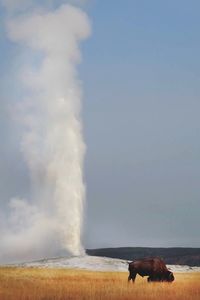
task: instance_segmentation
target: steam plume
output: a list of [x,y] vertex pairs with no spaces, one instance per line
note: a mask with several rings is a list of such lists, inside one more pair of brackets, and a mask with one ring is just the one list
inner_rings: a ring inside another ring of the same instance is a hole
[[33,193],[28,201],[20,198],[11,199],[9,204],[10,210],[7,221],[2,222],[0,233],[0,261],[7,261],[31,259],[41,257],[45,255],[56,255],[60,250],[64,250],[73,255],[79,255],[84,253],[81,241],[82,218],[85,195],[85,189],[83,181],[83,163],[85,148],[82,133],[82,126],[80,118],[81,102],[81,87],[77,77],[76,65],[80,62],[81,57],[79,47],[79,42],[87,38],[90,33],[90,25],[86,14],[78,8],[68,5],[64,5],[53,11],[47,12],[43,10],[38,13],[22,15],[9,20],[7,24],[9,39],[29,49],[30,58],[37,57],[37,64],[25,66],[21,75],[21,81],[24,87],[25,98],[20,102],[21,120],[23,127],[22,150],[30,172]]

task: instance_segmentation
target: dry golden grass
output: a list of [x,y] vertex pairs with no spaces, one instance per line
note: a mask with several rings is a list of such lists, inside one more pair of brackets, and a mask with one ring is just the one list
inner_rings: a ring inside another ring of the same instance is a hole
[[31,268],[27,269],[19,268],[0,268],[0,300],[54,300],[69,300],[73,299],[82,300],[127,300],[131,299],[144,300],[150,300],[154,299],[159,300],[195,300],[200,299],[200,273],[175,274],[176,280],[173,284],[163,283],[147,283],[146,278],[141,278],[137,277],[135,284],[127,284],[127,279],[128,273],[106,272],[94,272],[74,270],[48,269],[39,269]]

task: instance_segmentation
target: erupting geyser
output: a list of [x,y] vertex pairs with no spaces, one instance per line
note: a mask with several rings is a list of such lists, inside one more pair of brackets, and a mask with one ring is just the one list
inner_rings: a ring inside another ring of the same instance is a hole
[[[8,35],[11,41],[16,42],[27,49],[31,58],[29,64],[27,64],[20,75],[21,81],[24,87],[24,99],[19,99],[22,125],[23,129],[22,142],[22,150],[30,172],[33,195],[27,200],[16,198],[9,200],[9,207],[10,211],[7,221],[4,221],[0,232],[0,262],[34,259],[41,257],[59,254],[62,249],[73,255],[80,255],[84,253],[81,241],[82,220],[85,191],[83,180],[83,163],[85,148],[82,132],[82,126],[80,118],[81,102],[81,88],[77,77],[76,66],[80,61],[79,42],[90,35],[90,25],[86,14],[78,8],[68,5],[64,5],[53,11],[47,12],[43,10],[36,13],[15,16],[7,22]],[[37,64],[31,64],[35,59],[37,57]]]

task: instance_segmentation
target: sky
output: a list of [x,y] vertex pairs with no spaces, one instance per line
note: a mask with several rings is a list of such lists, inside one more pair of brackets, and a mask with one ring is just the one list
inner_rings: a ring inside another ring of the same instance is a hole
[[[82,111],[85,141],[87,146],[85,165],[85,181],[87,188],[87,195],[83,243],[86,248],[127,246],[149,246],[162,247],[179,246],[200,247],[199,229],[200,195],[199,189],[200,169],[199,151],[200,147],[199,137],[200,123],[199,117],[200,103],[200,68],[199,1],[173,0],[166,1],[130,0],[107,1],[91,0],[83,5],[92,22],[92,35],[82,46],[82,63],[79,67],[79,76],[82,82],[84,93]],[[26,57],[22,56],[18,47],[6,39],[3,18],[0,18],[0,105],[0,135],[1,139],[0,156],[0,194],[2,206],[14,195],[19,194],[25,197],[30,193],[28,172],[19,148],[20,132],[12,118],[12,105],[20,91],[14,80],[13,74]],[[52,1],[50,5],[57,6],[60,1]],[[1,7],[1,17],[4,12]],[[17,63],[13,58],[18,57]]]

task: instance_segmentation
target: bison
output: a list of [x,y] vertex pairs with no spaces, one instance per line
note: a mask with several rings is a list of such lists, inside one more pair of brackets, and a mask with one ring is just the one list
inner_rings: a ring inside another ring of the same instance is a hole
[[161,282],[165,281],[166,282],[170,282],[174,281],[174,276],[172,272],[168,270],[164,262],[159,258],[144,258],[146,259],[137,260],[130,263],[129,264],[129,274],[128,281],[132,280],[134,283],[137,274],[138,274],[143,277],[148,275],[147,281],[149,282],[153,282],[157,281]]

